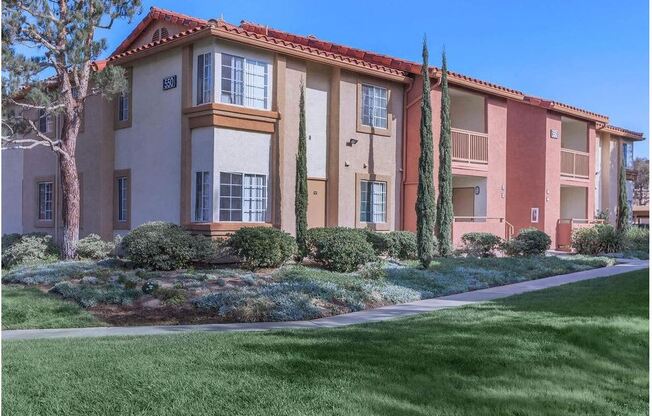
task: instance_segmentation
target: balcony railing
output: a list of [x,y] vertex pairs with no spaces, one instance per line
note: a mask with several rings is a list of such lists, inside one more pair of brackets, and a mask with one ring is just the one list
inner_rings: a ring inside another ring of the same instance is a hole
[[488,164],[488,134],[453,128],[451,128],[452,144],[452,162],[459,162],[479,164]]
[[561,175],[569,177],[587,179],[589,178],[589,153],[566,149],[561,149]]

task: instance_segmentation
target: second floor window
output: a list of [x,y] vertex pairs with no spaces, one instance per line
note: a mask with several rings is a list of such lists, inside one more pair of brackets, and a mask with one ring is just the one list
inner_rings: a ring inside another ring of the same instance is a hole
[[386,88],[363,84],[362,87],[362,99],[361,124],[367,126],[376,128],[387,129],[388,125],[387,109],[388,105],[387,95],[388,93]]
[[633,168],[634,164],[633,151],[633,143],[623,143],[623,152],[625,167],[628,168]]
[[221,102],[225,103],[241,105],[248,107],[259,108],[264,109],[268,108],[268,67],[266,63],[227,54],[222,54],[221,71]]
[[197,104],[201,104],[208,103],[213,101],[212,78],[212,53],[206,53],[197,56]]
[[53,129],[53,124],[54,118],[51,116],[46,114],[45,110],[41,109],[39,112],[38,127],[40,132],[43,133],[51,133]]
[[44,221],[49,221],[53,220],[53,182],[39,182],[38,185],[38,219]]
[[210,208],[211,188],[210,171],[202,171],[196,172],[195,185],[195,222],[206,222],[210,221]]
[[127,121],[129,118],[129,92],[125,92],[120,94],[118,98],[118,121]]
[[387,183],[385,182],[371,181],[361,180],[360,211],[360,222],[377,223],[386,223],[386,189]]

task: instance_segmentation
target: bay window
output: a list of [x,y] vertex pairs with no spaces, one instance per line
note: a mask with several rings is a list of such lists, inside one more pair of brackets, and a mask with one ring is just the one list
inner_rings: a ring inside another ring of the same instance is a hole
[[387,211],[386,207],[387,199],[387,184],[386,182],[362,180],[360,188],[360,221],[370,223],[385,223]]
[[269,94],[268,82],[269,84],[268,68],[267,64],[263,62],[227,54],[222,53],[221,72],[221,102],[231,104],[242,105],[248,107],[259,108],[264,109],[268,108]]
[[220,172],[219,221],[263,222],[266,220],[267,206],[267,184],[265,175]]
[[212,75],[212,53],[198,54],[197,61],[197,84],[196,101],[198,105],[201,104],[213,102]]
[[201,171],[195,173],[195,222],[206,222],[211,221],[211,216],[210,201],[212,192],[211,191],[210,171]]

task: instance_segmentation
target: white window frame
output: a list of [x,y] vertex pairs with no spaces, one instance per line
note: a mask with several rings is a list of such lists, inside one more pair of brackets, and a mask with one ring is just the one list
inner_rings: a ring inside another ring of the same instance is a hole
[[[361,180],[360,187],[360,217],[359,219],[361,223],[365,223],[382,224],[387,222],[387,191],[388,183],[384,181]],[[375,189],[380,187],[380,193]]]
[[210,171],[196,171],[194,179],[194,215],[193,213],[194,222],[211,222],[212,220],[211,202],[212,196],[212,175]]
[[212,103],[214,99],[213,94],[213,52],[205,52],[197,55],[196,90],[196,104],[199,105],[208,103]]
[[[262,109],[268,109],[270,102],[270,77],[268,63],[261,60],[253,59],[228,53],[222,53],[220,65],[220,102],[227,104],[243,106],[244,107]],[[262,89],[262,95],[254,93],[257,91],[261,92]],[[228,85],[228,90],[224,87]],[[253,82],[256,80],[260,82]]]
[[38,183],[38,215],[37,217],[39,221],[53,221],[53,216],[54,208],[53,201],[54,183],[51,181],[44,181]]
[[[218,217],[220,222],[232,222],[263,223],[267,222],[268,204],[269,193],[268,190],[268,176],[264,174],[247,173],[239,172],[220,172],[219,186],[218,211]],[[233,175],[240,176],[240,196],[224,195],[222,191],[226,187],[232,188],[238,184],[233,182]],[[222,183],[222,175],[230,175],[230,181],[227,183]],[[232,202],[235,200],[240,200],[240,208],[233,208]],[[228,199],[230,207],[226,208],[222,206],[223,199]],[[233,219],[233,212],[239,212],[240,219]],[[229,219],[223,219],[222,211],[228,212]],[[262,179],[262,184],[254,184],[252,180],[258,180]]]
[[387,88],[366,83],[362,83],[361,88],[361,99],[360,124],[364,126],[381,129],[388,129],[389,124],[388,117],[389,92]]
[[120,176],[116,178],[117,184],[118,209],[117,210],[117,221],[119,222],[126,223],[128,220],[128,192],[129,182],[127,176]]
[[537,207],[535,208],[531,208],[531,223],[538,223],[539,221],[539,208]]

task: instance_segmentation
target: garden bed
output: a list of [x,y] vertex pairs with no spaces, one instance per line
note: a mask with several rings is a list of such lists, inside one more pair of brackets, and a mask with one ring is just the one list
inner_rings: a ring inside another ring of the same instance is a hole
[[128,269],[127,264],[119,261],[92,261],[58,262],[39,266],[19,267],[3,274],[2,283],[37,288],[50,300],[58,298],[76,303],[100,321],[112,325],[178,324],[304,320],[330,316],[387,305],[407,302],[605,266],[613,264],[614,260],[602,257],[572,256],[568,258],[549,257],[455,258],[437,259],[428,270],[419,269],[416,262],[384,261],[381,267],[364,269],[358,273],[337,273],[314,267],[289,265],[276,269],[264,269],[253,272],[240,269],[220,268],[201,270],[151,271]]

